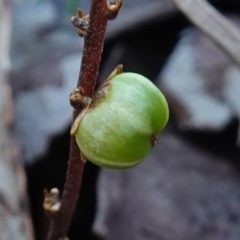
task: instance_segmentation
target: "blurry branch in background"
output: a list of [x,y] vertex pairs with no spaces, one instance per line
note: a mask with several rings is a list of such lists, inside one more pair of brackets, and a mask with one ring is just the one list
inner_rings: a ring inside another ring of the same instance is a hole
[[184,13],[187,18],[191,21],[205,33],[221,47],[234,61],[240,67],[240,31],[230,22],[222,15],[216,10],[208,3],[204,0],[171,0],[177,7],[180,10]]
[[14,119],[11,89],[8,80],[11,69],[10,55],[11,35],[11,14],[10,1],[6,0],[0,0],[0,174],[0,230],[0,239],[3,240],[19,240],[18,239],[33,240],[33,231],[28,210],[28,203],[26,195],[26,182],[24,170],[20,159],[21,157],[19,146],[14,142],[9,130],[12,124]]
[[[1,151],[3,142],[7,143],[6,142],[5,138],[8,133],[8,128],[12,123],[13,119],[12,102],[11,93],[11,89],[8,83],[8,78],[11,66],[10,61],[10,50],[11,28],[11,11],[9,3],[5,0],[0,0],[0,168],[2,167],[1,162],[4,161],[8,161],[9,155],[4,154],[9,150],[12,151],[11,146],[8,146],[4,152]],[[4,182],[6,183],[7,179],[2,179],[0,176],[0,196],[3,195],[1,187],[1,183]],[[4,205],[0,200],[0,210],[3,204],[4,209]],[[1,220],[2,216],[0,214],[0,226],[1,224]],[[1,232],[0,234],[0,240],[1,238]]]
[[8,74],[10,70],[11,66],[10,59],[10,46],[11,40],[10,42],[11,36],[11,12],[9,4],[6,0],[0,0],[0,47],[0,67],[2,72],[4,72],[4,74]]
[[0,69],[1,79],[0,79],[3,91],[4,96],[5,95],[6,99],[4,103],[4,120],[9,126],[13,121],[13,109],[12,104],[11,89],[8,83],[8,79],[11,68],[10,56],[11,36],[11,32],[12,28],[10,3],[6,0],[0,0]]

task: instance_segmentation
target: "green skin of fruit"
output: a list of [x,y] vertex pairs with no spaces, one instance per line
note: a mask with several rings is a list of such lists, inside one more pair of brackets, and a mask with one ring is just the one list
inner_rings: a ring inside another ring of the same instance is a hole
[[90,161],[101,167],[117,169],[129,168],[141,162],[148,154],[152,147],[153,136],[163,130],[169,118],[169,112],[168,105],[165,98],[158,88],[153,83],[143,76],[135,73],[121,73],[112,78],[109,82],[109,87],[106,96],[95,101],[92,108],[84,114],[75,133],[77,143],[82,152],[86,157]]

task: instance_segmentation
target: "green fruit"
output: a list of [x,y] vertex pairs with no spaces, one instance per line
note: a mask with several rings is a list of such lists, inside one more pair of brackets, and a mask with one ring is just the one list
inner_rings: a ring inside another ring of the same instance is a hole
[[158,88],[153,83],[143,76],[135,73],[122,73],[115,76],[110,80],[105,82],[96,92],[91,103],[82,113],[75,131],[76,140],[79,147],[88,160],[102,167],[118,169],[127,168],[131,167],[141,162],[148,154],[153,146],[156,142],[155,134],[163,130],[169,118],[169,112],[168,105],[165,98]]

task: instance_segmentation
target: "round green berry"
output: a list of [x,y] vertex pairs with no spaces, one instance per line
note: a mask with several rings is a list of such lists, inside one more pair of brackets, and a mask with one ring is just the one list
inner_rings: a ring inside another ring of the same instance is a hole
[[95,93],[91,103],[82,113],[77,127],[75,131],[76,139],[77,143],[83,154],[90,161],[102,167],[118,169],[127,168],[131,167],[139,163],[147,156],[157,139],[155,135],[164,129],[169,117],[169,112],[168,105],[165,98],[159,89],[149,80],[140,74],[132,73],[120,73],[104,83]]

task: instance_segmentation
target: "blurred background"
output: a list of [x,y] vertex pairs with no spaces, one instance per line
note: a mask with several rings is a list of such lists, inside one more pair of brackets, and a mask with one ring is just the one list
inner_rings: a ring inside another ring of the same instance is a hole
[[[240,67],[233,64],[226,54],[206,36],[189,22],[173,5],[170,0],[125,0],[116,20],[109,22],[98,82],[100,85],[117,64],[122,63],[125,71],[137,72],[151,79],[166,95],[171,111],[171,119],[166,129],[161,133],[159,142],[145,161],[132,169],[117,171],[100,169],[87,161],[80,196],[69,233],[69,239],[94,240],[156,240],[240,240],[240,234],[240,155],[240,122]],[[11,36],[1,45],[2,67],[0,71],[5,72],[1,77],[10,84],[12,92],[14,120],[7,124],[11,140],[15,145],[11,149],[15,161],[20,165],[23,184],[27,183],[27,193],[29,197],[29,209],[26,195],[18,208],[32,219],[33,229],[27,237],[20,239],[44,240],[49,222],[42,209],[44,187],[48,189],[56,187],[62,190],[67,166],[69,143],[69,135],[72,113],[68,98],[70,93],[76,86],[83,46],[83,39],[79,38],[69,19],[72,15],[67,12],[74,7],[64,0],[46,0],[37,2],[36,0],[1,0],[0,38]],[[209,3],[226,16],[236,27],[240,28],[240,2],[236,0],[213,0]],[[87,13],[89,10],[90,0],[81,0],[77,5]],[[0,231],[0,239],[15,240],[12,235],[3,236]],[[0,185],[0,206],[4,203],[1,197],[2,181]],[[8,226],[0,220],[0,230]],[[25,225],[31,226],[31,221],[28,216]],[[10,59],[6,56],[9,48]]]

